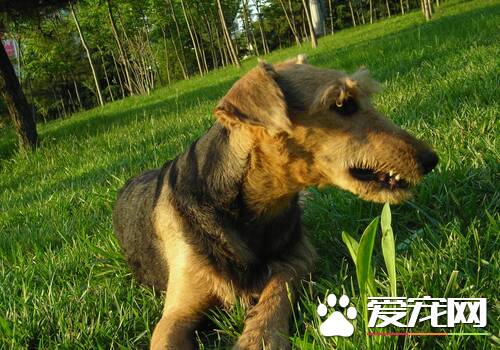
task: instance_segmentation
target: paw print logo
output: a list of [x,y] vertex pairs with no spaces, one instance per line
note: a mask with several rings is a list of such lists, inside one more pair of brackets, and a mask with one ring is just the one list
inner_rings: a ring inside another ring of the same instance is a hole
[[[351,322],[351,321],[355,319],[357,315],[357,311],[354,306],[350,306],[346,312],[346,317],[342,312],[335,310],[320,326],[320,333],[324,336],[328,337],[335,336],[348,337],[352,335],[354,331],[354,327]],[[317,312],[320,317],[326,316],[328,312],[328,307],[322,303],[317,306]],[[339,306],[344,309],[349,305],[349,297],[346,295],[342,295],[338,301]],[[327,296],[327,303],[329,307],[333,308],[337,303],[337,298],[333,293]]]

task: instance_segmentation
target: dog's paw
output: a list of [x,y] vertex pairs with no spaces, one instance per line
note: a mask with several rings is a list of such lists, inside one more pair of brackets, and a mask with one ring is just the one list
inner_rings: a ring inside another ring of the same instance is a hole
[[[333,336],[337,336],[348,337],[352,335],[354,331],[354,327],[350,320],[354,320],[357,315],[357,311],[355,307],[351,306],[346,310],[346,316],[341,312],[334,310],[320,326],[320,333],[324,336],[328,337]],[[328,312],[328,307],[324,304],[319,304],[317,308],[317,312],[320,317],[326,316]],[[349,297],[343,294],[338,301],[339,306],[344,309],[349,305]],[[337,298],[333,293],[327,296],[327,303],[332,309],[337,303]]]
[[278,334],[270,336],[265,336],[253,337],[243,336],[238,339],[237,343],[233,346],[232,350],[288,350],[292,348],[289,341],[285,336]]

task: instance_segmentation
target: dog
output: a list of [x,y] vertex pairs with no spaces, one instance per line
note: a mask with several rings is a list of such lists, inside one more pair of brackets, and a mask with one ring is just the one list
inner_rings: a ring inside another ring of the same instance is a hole
[[261,62],[236,82],[218,104],[214,113],[217,119],[213,126],[183,153],[159,169],[147,171],[129,181],[120,191],[113,213],[114,228],[128,264],[140,282],[166,292],[163,313],[153,332],[150,349],[195,349],[193,333],[205,311],[216,305],[232,305],[238,300],[249,308],[242,333],[232,349],[288,349],[289,318],[297,284],[312,271],[315,252],[301,226],[301,211],[298,201],[299,193],[309,186],[337,186],[369,201],[397,203],[408,197],[413,186],[438,164],[438,155],[425,143],[415,138],[375,110],[369,99],[380,88],[366,69],[361,69],[352,74],[312,66],[301,56],[275,65]]

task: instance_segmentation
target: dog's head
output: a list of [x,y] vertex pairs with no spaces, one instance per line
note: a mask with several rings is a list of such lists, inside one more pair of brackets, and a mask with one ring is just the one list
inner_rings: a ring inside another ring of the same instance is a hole
[[261,143],[267,143],[266,149],[276,146],[281,162],[276,162],[295,170],[286,172],[290,179],[300,182],[304,187],[311,186],[335,185],[358,195],[363,199],[380,202],[398,202],[409,196],[409,189],[436,166],[439,159],[431,148],[396,125],[376,110],[370,102],[371,95],[378,90],[379,85],[371,79],[367,70],[362,69],[350,75],[339,71],[316,68],[306,63],[302,55],[296,59],[273,66],[262,62],[238,81],[220,102],[215,113],[220,121],[229,128],[252,128],[259,131]]

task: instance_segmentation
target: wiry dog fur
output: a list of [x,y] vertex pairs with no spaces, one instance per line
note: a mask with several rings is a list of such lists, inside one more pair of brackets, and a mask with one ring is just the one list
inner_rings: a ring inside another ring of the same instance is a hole
[[338,71],[314,68],[300,56],[296,59],[273,66],[262,62],[238,81],[220,102],[215,111],[218,121],[185,152],[159,169],[146,172],[129,181],[121,191],[113,215],[114,226],[125,256],[137,278],[142,282],[166,293],[163,315],[154,331],[151,345],[153,349],[193,349],[193,330],[205,310],[219,303],[230,305],[238,298],[247,306],[253,305],[247,315],[243,332],[234,349],[289,349],[288,336],[290,301],[295,285],[311,271],[315,253],[301,227],[301,215],[298,203],[298,193],[309,186],[334,185],[350,191],[367,200],[397,202],[408,196],[408,189],[437,164],[437,157],[430,148],[379,114],[370,104],[370,95],[379,88],[364,69],[350,75]]

